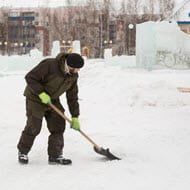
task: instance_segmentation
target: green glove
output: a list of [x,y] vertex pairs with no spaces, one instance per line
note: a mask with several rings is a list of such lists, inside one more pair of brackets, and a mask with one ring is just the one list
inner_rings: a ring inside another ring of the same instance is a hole
[[45,92],[43,92],[38,95],[42,102],[42,103],[47,104],[51,103],[51,99],[49,95]]
[[80,130],[80,126],[79,121],[77,117],[73,117],[72,119],[71,128],[75,129],[76,130]]

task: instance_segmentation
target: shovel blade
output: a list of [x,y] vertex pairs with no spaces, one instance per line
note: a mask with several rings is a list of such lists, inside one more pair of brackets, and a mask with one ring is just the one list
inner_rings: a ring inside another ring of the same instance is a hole
[[110,160],[121,160],[121,158],[119,158],[111,153],[109,150],[109,148],[105,149],[101,147],[101,149],[97,149],[94,145],[94,148],[95,152],[101,155],[105,156]]

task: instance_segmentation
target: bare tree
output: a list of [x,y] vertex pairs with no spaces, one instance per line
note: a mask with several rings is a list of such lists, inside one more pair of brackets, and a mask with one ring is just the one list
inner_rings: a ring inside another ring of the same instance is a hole
[[152,18],[155,13],[155,8],[156,4],[155,6],[156,2],[152,0],[147,0],[147,4],[145,6],[144,4],[142,8],[143,10],[143,14],[145,18],[145,15],[149,17],[147,18],[150,20],[152,20]]
[[86,28],[85,29],[86,32],[84,33],[83,31],[83,40],[81,40],[82,45],[84,46],[88,46],[90,49],[90,56],[92,57],[96,57],[100,54],[99,45],[99,16],[98,5],[96,0],[88,0],[85,7],[83,11],[84,18],[84,24]]
[[126,7],[127,5],[127,11],[126,9],[127,13],[127,14],[132,15],[137,15],[139,13],[141,4],[140,5],[141,1],[142,0],[128,0],[127,3]]
[[175,4],[174,0],[160,0],[159,3],[159,7],[160,13],[161,17],[160,15],[161,20],[167,20],[172,13],[173,11],[173,7],[174,9]]

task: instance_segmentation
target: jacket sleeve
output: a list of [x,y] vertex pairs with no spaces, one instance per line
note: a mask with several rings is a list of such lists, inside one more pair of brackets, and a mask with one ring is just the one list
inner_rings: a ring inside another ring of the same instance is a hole
[[71,112],[72,117],[78,117],[80,113],[79,110],[78,95],[78,89],[77,78],[76,80],[69,90],[66,92],[67,102],[69,108],[70,114]]
[[43,80],[48,73],[49,68],[47,62],[46,64],[46,60],[45,60],[41,62],[28,73],[27,74],[25,77],[26,83],[27,81],[28,86],[35,95],[37,95],[44,91],[44,88],[42,84],[43,82]]

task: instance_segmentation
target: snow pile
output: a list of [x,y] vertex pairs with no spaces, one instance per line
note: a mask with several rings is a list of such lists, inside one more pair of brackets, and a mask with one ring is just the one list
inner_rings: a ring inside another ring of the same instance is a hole
[[105,62],[107,65],[118,66],[119,66],[123,68],[135,68],[136,66],[136,56],[128,56],[124,55],[120,56],[115,55],[117,56],[112,56],[112,50],[110,47],[109,49],[105,49],[104,52],[104,56]]
[[33,50],[32,49],[29,55],[25,55],[19,56],[20,55],[8,56],[4,56],[0,55],[1,62],[0,63],[0,76],[2,76],[13,73],[18,73],[16,74],[22,73],[31,69],[38,63],[43,59],[42,54],[36,49]]

